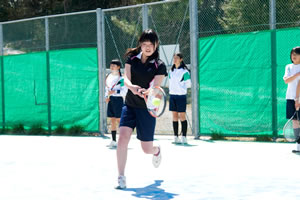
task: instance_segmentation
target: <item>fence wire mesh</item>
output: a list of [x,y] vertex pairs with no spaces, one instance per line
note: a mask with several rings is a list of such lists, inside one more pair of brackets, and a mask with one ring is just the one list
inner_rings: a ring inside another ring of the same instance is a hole
[[106,62],[106,66],[109,67],[109,64],[112,59],[119,59],[124,66],[125,60],[124,55],[127,49],[136,47],[138,38],[142,31],[142,7],[138,7],[136,8],[131,8],[119,10],[111,11],[104,12],[105,34],[105,40]]
[[50,50],[65,49],[75,48],[79,48],[96,47],[97,45],[97,26],[96,13],[79,14],[66,16],[61,16],[49,18],[49,40]]
[[[269,34],[271,13],[270,0],[254,0],[250,1],[238,0],[198,0],[198,32],[200,40],[199,47],[200,97],[212,104],[206,105],[200,100],[201,115],[200,120],[201,130],[205,133],[211,133],[219,128],[209,129],[207,124],[212,123],[208,120],[212,113],[225,108],[219,108],[215,101],[216,97],[220,96],[220,88],[225,93],[221,95],[223,102],[236,102],[236,107],[240,102],[234,95],[255,91],[261,94],[259,100],[252,102],[258,107],[263,107],[268,115],[257,118],[253,117],[253,123],[263,119],[269,122],[259,127],[260,134],[273,132],[270,122],[272,117],[271,99],[271,64],[272,60],[270,48],[276,48],[277,70],[277,89],[278,131],[282,128],[284,109],[284,93],[286,85],[282,84],[282,78],[284,67],[289,62],[289,52],[291,47],[300,44],[298,32],[289,28],[300,28],[300,0],[275,0],[277,39],[275,46]],[[138,38],[143,29],[143,22],[147,22],[148,27],[156,31],[160,40],[160,56],[169,68],[173,63],[173,54],[179,51],[183,53],[185,63],[190,64],[190,17],[188,0],[170,1],[164,3],[146,4],[147,12],[143,9],[143,5],[134,7],[103,10],[104,29],[100,32],[104,35],[104,51],[106,66],[100,66],[108,69],[110,61],[115,58],[119,58],[124,66],[125,60],[124,55],[127,49],[136,46]],[[35,105],[33,110],[28,107],[37,117],[31,119],[26,115],[18,115],[24,118],[23,122],[29,125],[36,123],[47,124],[47,75],[45,18],[40,18],[29,20],[2,24],[4,57],[0,58],[0,63],[4,71],[1,84],[6,86],[1,101],[16,98],[17,99],[23,97],[16,88],[16,83],[29,85],[23,92],[30,93],[23,102]],[[70,81],[64,80],[60,89],[68,90],[72,87],[79,91],[78,95],[72,94],[74,99],[79,99],[86,95],[83,88],[89,88],[88,91],[91,98],[86,101],[97,101],[96,97],[99,91],[99,84],[97,74],[98,63],[96,50],[97,46],[97,18],[96,11],[58,16],[48,16],[49,38],[49,50],[65,50],[64,52],[50,53],[50,63],[54,63],[50,71],[56,73],[49,76],[54,80],[59,78],[62,82],[64,72]],[[74,103],[74,107],[66,108],[71,119],[72,108],[77,113],[82,112],[87,119],[89,130],[100,128],[95,121],[99,114],[98,102],[89,104],[95,106],[96,110],[87,105],[78,109],[80,105]],[[226,49],[236,41],[238,46],[240,41],[244,41],[243,48],[247,48],[251,58],[248,65],[241,63],[241,59],[230,58],[229,52],[235,47]],[[258,134],[251,126],[244,129],[234,123],[238,120],[224,116],[227,120],[220,122],[229,129],[228,133],[234,133],[237,129],[240,135]],[[9,125],[20,123],[22,119],[14,120],[13,111],[23,107],[13,100],[9,102],[5,101],[4,110]],[[158,123],[157,133],[172,134],[172,114],[167,111]],[[226,86],[225,73],[228,79],[238,81],[243,87],[233,95],[234,86]],[[262,80],[258,80],[256,86],[251,82],[260,69],[267,76]],[[222,73],[213,74],[215,68],[219,68],[222,63],[233,63]],[[248,41],[256,43],[260,40],[271,47],[269,48],[261,47],[255,51],[249,47],[257,47]],[[243,67],[249,70],[248,74],[242,74],[238,78],[232,69],[237,69]],[[219,37],[226,34],[237,34],[237,40],[226,38],[220,41]],[[188,97],[188,118],[191,123],[191,99],[189,90]],[[81,121],[80,115],[71,120],[65,120],[69,126]],[[70,66],[83,76],[70,77]],[[202,44],[212,45],[213,40],[218,40],[215,45],[220,45],[220,48],[208,48]],[[218,65],[208,66],[216,57],[223,62]],[[58,126],[61,115],[54,117],[54,122]],[[76,85],[83,77],[89,78],[89,82],[82,80],[81,84]],[[59,81],[51,85],[58,91]],[[163,85],[168,93],[168,82],[164,81]],[[26,74],[21,73],[24,66],[28,68]],[[58,93],[54,97],[54,102],[62,95]],[[256,116],[249,103],[249,112]],[[212,83],[209,77],[213,76],[217,83]],[[92,115],[87,114],[87,109],[92,109]],[[12,57],[16,54],[29,54],[16,57]],[[278,39],[286,37],[283,43]],[[234,105],[227,105],[232,111]],[[59,72],[58,68],[63,66],[63,70]],[[247,111],[238,113],[243,116]],[[208,73],[208,77],[204,77],[204,73]],[[1,120],[5,116],[2,111]],[[261,33],[254,36],[254,32]],[[264,54],[266,59],[261,59]],[[257,106],[256,102],[262,102]]]
[[3,43],[4,55],[11,55],[28,53],[32,52],[45,51],[45,19],[39,19],[35,20],[14,23],[8,24],[3,24]]
[[[160,57],[165,63],[169,70],[173,63],[173,55],[178,52],[181,52],[184,56],[184,62],[189,65],[190,61],[190,47],[189,8],[189,2],[185,0],[170,3],[149,5],[148,8],[148,14],[149,28],[153,29],[158,35],[160,42]],[[157,121],[156,132],[164,134],[172,134],[172,112],[168,111],[168,106],[167,110],[161,118],[163,119]],[[192,134],[191,125],[192,127],[191,92],[189,88],[187,98],[188,98],[187,107],[187,118],[189,125],[188,134]],[[168,95],[168,82],[167,77],[163,83],[163,87]]]

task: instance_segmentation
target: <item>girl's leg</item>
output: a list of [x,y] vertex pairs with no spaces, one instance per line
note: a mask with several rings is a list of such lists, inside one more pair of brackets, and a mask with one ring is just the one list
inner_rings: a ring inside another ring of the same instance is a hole
[[117,119],[115,118],[111,118],[111,128],[112,140],[115,141],[116,141],[116,137],[117,123]]
[[293,122],[293,129],[295,129],[300,128],[299,125],[298,121],[296,120],[291,121]]
[[153,154],[152,162],[154,167],[156,168],[159,167],[160,163],[161,163],[161,159],[162,159],[160,147],[154,146],[153,147],[153,142],[151,141],[147,142],[143,142],[142,140],[141,144],[143,151],[147,154]]
[[179,112],[179,117],[181,122],[186,120],[186,113],[184,112]]
[[300,129],[299,122],[296,120],[291,121],[293,122],[293,126],[294,132],[295,137],[298,144],[300,143],[299,139],[300,135]]
[[293,120],[292,122],[293,122],[294,135],[295,135],[297,146],[296,150],[293,150],[293,152],[298,152],[296,153],[300,152],[300,129],[299,124],[297,120]]
[[141,145],[144,152],[144,153],[149,154],[158,154],[159,152],[159,147],[155,146],[153,146],[153,142],[151,141],[147,142],[141,141]]
[[117,149],[117,160],[118,166],[119,176],[124,176],[125,167],[127,159],[127,155],[128,145],[133,129],[128,127],[120,127],[120,132]]
[[187,126],[186,113],[184,112],[180,112],[179,114],[181,123],[182,127],[181,125],[182,129],[182,136],[186,137],[187,133]]
[[172,112],[173,118],[173,126],[174,136],[178,137],[178,112],[173,112],[175,111]]

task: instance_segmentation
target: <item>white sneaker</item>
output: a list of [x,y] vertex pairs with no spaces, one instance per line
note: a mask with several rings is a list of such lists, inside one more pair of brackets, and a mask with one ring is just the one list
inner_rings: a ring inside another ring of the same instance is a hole
[[111,143],[107,146],[110,148],[116,148],[117,146],[117,142],[115,141],[111,141]]
[[154,167],[157,168],[160,166],[162,157],[161,154],[161,148],[162,147],[158,146],[159,150],[159,154],[157,156],[153,155],[153,157],[152,162]]
[[174,139],[174,143],[176,144],[180,143],[180,140],[178,136],[175,136]]
[[182,136],[182,144],[187,144],[187,138],[184,136]]
[[126,189],[126,177],[125,176],[121,176],[121,174],[118,178],[118,186],[114,188],[117,189]]

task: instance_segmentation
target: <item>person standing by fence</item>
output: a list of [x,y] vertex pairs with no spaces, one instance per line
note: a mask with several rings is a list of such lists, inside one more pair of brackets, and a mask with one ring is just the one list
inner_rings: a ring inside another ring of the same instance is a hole
[[112,140],[109,146],[111,148],[115,148],[117,145],[116,138],[117,130],[117,126],[120,122],[120,120],[122,109],[124,102],[123,98],[126,94],[127,93],[127,89],[125,85],[124,84],[124,79],[122,76],[120,68],[121,68],[121,63],[119,60],[115,59],[111,61],[110,66],[110,72],[106,77],[106,82],[105,80],[106,88],[105,86],[106,91],[105,92],[106,102],[108,103],[107,108],[107,117],[110,118],[111,124],[111,128]]
[[186,134],[187,136],[187,123],[186,116],[187,92],[187,88],[191,88],[191,79],[189,70],[185,64],[183,60],[183,53],[176,53],[173,58],[174,63],[168,76],[169,80],[169,93],[170,95],[169,110],[172,111],[173,119],[174,143],[180,143],[180,140],[178,136],[178,120],[181,120],[182,136],[181,142],[184,144],[187,143]]
[[[296,47],[291,50],[291,52],[290,56],[292,63],[287,65],[285,68],[285,73],[283,78],[285,83],[289,85],[288,86],[286,94],[286,118],[288,119],[292,118],[294,114],[296,111],[298,112],[298,116],[300,116],[299,113],[300,114],[298,110],[300,106],[299,101],[300,96],[296,96],[297,91],[297,87],[300,83],[300,47]],[[293,153],[300,153],[300,129],[298,120],[296,114],[295,117],[293,121],[293,126],[295,137],[299,139],[296,140],[297,146],[296,150],[293,150]]]

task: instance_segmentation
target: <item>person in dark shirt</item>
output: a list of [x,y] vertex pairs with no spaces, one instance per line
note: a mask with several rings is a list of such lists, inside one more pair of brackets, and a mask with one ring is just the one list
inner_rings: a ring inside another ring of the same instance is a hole
[[127,60],[125,66],[124,82],[128,89],[128,90],[125,100],[125,104],[122,109],[120,125],[120,134],[117,149],[117,158],[119,175],[118,178],[118,185],[115,189],[122,189],[126,188],[126,179],[124,175],[125,168],[127,157],[128,144],[133,131],[136,127],[137,133],[137,137],[141,142],[142,149],[147,154],[153,154],[152,162],[155,167],[159,167],[161,160],[161,147],[153,145],[155,127],[156,119],[149,114],[144,100],[142,96],[143,93],[147,93],[148,89],[154,86],[160,86],[164,78],[167,74],[166,66],[159,58],[159,54],[158,50],[159,42],[157,34],[153,30],[149,29],[143,32],[138,41],[138,45],[136,48],[130,49],[126,52]]

